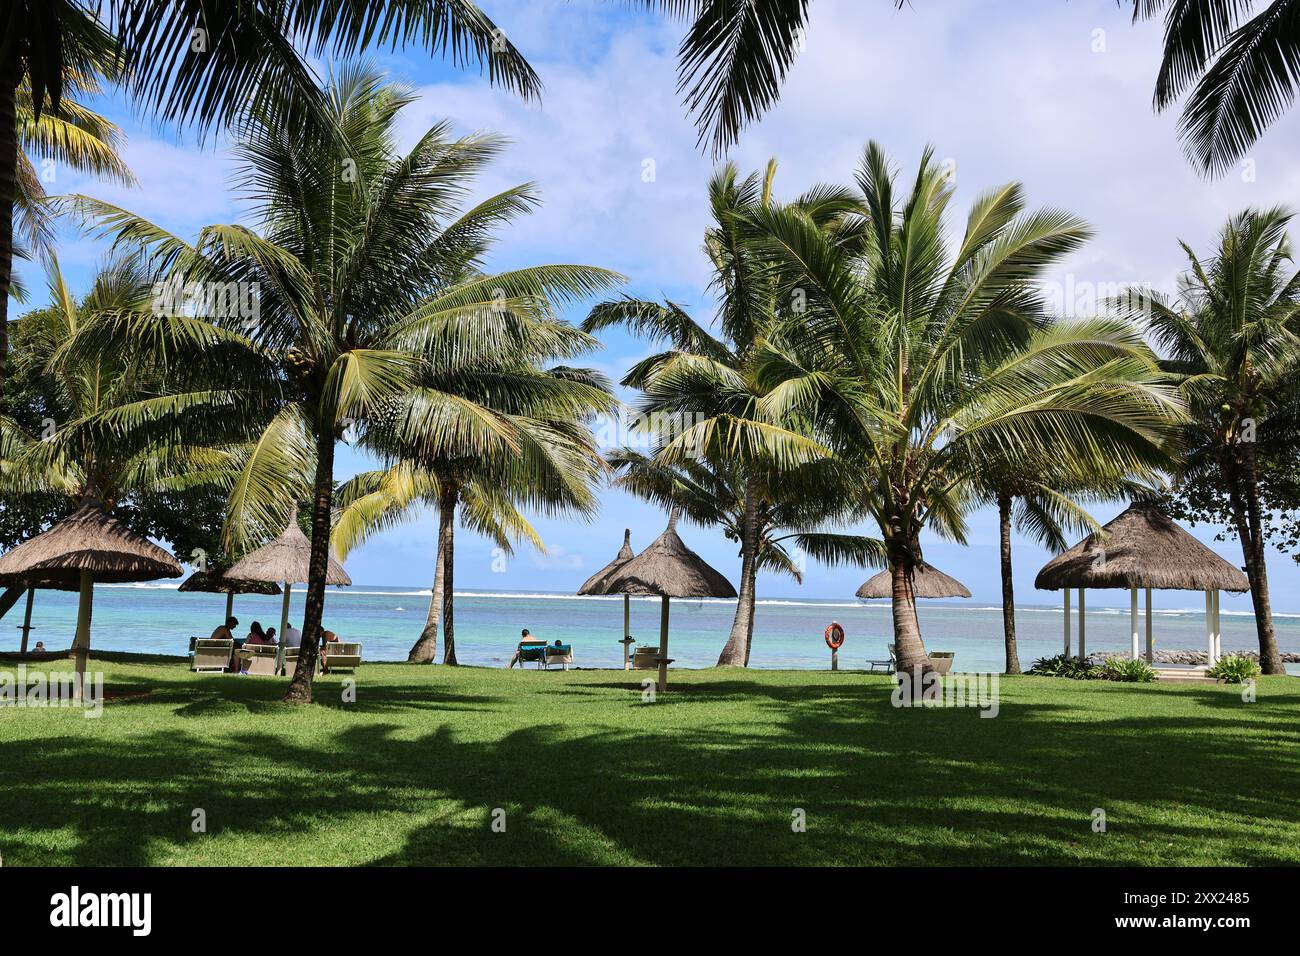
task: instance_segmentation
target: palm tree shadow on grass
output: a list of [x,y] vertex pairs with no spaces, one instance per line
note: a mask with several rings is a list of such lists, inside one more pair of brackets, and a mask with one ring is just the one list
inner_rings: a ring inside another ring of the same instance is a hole
[[[1300,699],[1287,694],[1274,727],[1227,716],[1105,718],[1073,703],[1027,705],[1004,700],[997,719],[981,719],[974,710],[896,710],[878,687],[763,687],[741,680],[711,684],[713,700],[759,699],[759,714],[718,712],[725,725],[686,728],[673,718],[705,700],[688,693],[647,705],[630,693],[627,707],[646,709],[643,727],[608,726],[608,707],[590,724],[524,726],[489,740],[469,739],[446,724],[413,738],[406,723],[367,722],[324,733],[310,746],[275,729],[276,691],[256,680],[195,701],[191,692],[178,711],[230,721],[216,733],[157,732],[122,742],[90,734],[0,744],[0,766],[12,769],[0,791],[0,830],[8,834],[4,852],[13,863],[146,864],[167,860],[166,848],[234,834],[265,838],[266,856],[247,863],[276,863],[275,844],[297,828],[315,829],[322,844],[373,826],[373,814],[388,814],[401,846],[346,848],[349,860],[379,864],[1023,864],[1198,862],[1257,864],[1296,861],[1297,732],[1282,720]],[[371,714],[428,707],[430,689],[365,685]],[[434,706],[487,709],[493,698],[447,693]],[[74,829],[72,849],[48,852],[42,832]],[[193,808],[206,810],[209,836],[190,832]],[[1108,833],[1091,832],[1093,808],[1107,810]],[[807,814],[807,833],[791,831],[794,810]],[[492,812],[505,811],[505,833],[492,832]],[[155,684],[154,701],[180,689]]]

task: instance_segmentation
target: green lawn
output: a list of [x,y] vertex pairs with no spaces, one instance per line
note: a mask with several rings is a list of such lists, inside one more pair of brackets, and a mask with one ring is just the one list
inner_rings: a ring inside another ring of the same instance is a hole
[[[1256,704],[1242,704],[1239,689],[1225,686],[1139,686],[1026,677],[1002,680],[1000,716],[982,719],[974,709],[894,709],[888,678],[849,672],[680,671],[657,703],[643,704],[638,682],[621,672],[546,672],[367,664],[358,675],[357,703],[341,702],[341,677],[320,680],[317,706],[296,708],[279,703],[280,679],[190,674],[181,664],[101,662],[111,691],[148,690],[148,695],[110,700],[97,721],[73,711],[0,708],[0,851],[6,864],[1252,864],[1300,862],[1300,680],[1264,678]],[[207,833],[191,832],[194,808],[206,810]],[[793,809],[806,810],[807,832],[791,832]],[[1092,832],[1093,808],[1106,811],[1107,833]],[[490,829],[493,808],[505,809],[505,833]]]

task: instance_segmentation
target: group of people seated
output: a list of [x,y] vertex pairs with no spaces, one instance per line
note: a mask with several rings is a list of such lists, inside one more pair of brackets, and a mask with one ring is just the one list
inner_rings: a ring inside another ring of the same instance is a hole
[[[531,634],[528,628],[524,628],[521,633],[520,646],[517,647],[515,652],[508,665],[508,669],[512,668],[519,662],[520,654],[524,645],[541,646],[546,644],[545,639],[537,637]],[[552,646],[559,647],[564,646],[561,641],[557,639]]]
[[[277,642],[277,630],[274,626],[264,629],[259,621],[253,621],[246,636],[240,639],[234,636],[240,622],[237,617],[230,616],[225,623],[214,629],[210,636],[214,640],[229,640],[233,642],[231,665],[232,672],[240,671],[238,656],[239,648],[246,645],[257,646],[282,646],[286,648],[299,648],[302,642],[302,632],[291,624],[287,624],[282,640]],[[322,641],[327,643],[340,641],[338,635],[331,630],[322,629]]]

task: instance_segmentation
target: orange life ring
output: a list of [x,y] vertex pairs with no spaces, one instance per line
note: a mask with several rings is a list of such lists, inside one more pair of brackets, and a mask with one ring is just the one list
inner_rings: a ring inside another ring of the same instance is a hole
[[828,647],[833,650],[837,650],[843,645],[845,638],[844,628],[838,623],[833,623],[825,628],[824,639]]

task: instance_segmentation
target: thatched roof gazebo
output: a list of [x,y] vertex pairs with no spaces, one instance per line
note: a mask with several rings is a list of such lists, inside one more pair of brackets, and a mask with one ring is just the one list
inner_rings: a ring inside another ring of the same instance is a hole
[[[923,562],[913,570],[913,587],[915,596],[919,598],[969,598],[972,594],[961,582],[942,572],[927,563]],[[892,577],[889,569],[885,569],[864,582],[856,592],[856,597],[864,599],[892,599]]]
[[233,599],[235,594],[255,594],[273,596],[280,595],[282,590],[278,583],[272,582],[241,580],[230,578],[221,572],[213,571],[195,571],[178,588],[178,592],[197,593],[220,593],[226,595],[225,619],[229,620],[233,613]]
[[77,589],[80,593],[76,633],[73,646],[77,673],[75,692],[80,698],[89,652],[94,582],[123,583],[178,577],[183,573],[181,566],[171,554],[112,517],[97,498],[87,495],[74,513],[45,532],[24,542],[0,557],[0,578],[24,580],[31,586]]
[[[286,528],[278,537],[243,557],[226,570],[225,577],[238,580],[283,584],[282,614],[279,634],[282,641],[287,629],[292,584],[309,582],[311,541],[299,528],[295,514],[291,516]],[[326,583],[336,585],[350,585],[352,581],[342,566],[331,554],[328,559]]]
[[1124,588],[1130,591],[1131,653],[1135,659],[1139,656],[1138,589],[1145,589],[1146,659],[1151,663],[1154,653],[1151,596],[1152,589],[1192,590],[1205,592],[1208,656],[1211,666],[1220,655],[1221,641],[1219,591],[1248,592],[1250,583],[1244,574],[1176,524],[1152,502],[1137,502],[1104,526],[1046,564],[1037,575],[1034,586],[1041,590],[1064,590],[1064,653],[1071,654],[1070,588],[1078,589],[1079,657],[1086,658],[1086,589]]
[[710,597],[733,598],[738,595],[727,579],[686,546],[675,530],[681,509],[673,508],[666,531],[641,552],[598,583],[601,593],[661,595],[660,647],[658,661],[658,691],[667,689],[668,645],[669,602],[671,597]]
[[[630,543],[630,529],[625,529],[624,541],[614,560],[591,576],[576,592],[580,595],[597,595],[609,593],[601,589],[603,582],[635,556]],[[624,636],[619,642],[623,647],[623,656],[624,670],[629,669],[629,647],[635,641],[630,632],[630,595],[624,592],[623,597]]]

